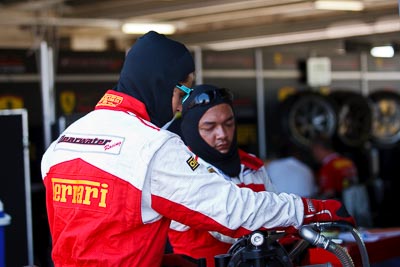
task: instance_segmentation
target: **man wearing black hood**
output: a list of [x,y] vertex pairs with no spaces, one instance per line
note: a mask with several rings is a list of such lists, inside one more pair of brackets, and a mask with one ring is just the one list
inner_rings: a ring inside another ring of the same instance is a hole
[[[238,148],[236,136],[236,121],[233,106],[233,96],[228,89],[222,88],[207,84],[195,86],[189,98],[183,103],[181,119],[174,124],[176,131],[182,138],[191,151],[197,155],[199,163],[205,165],[210,172],[219,172],[226,180],[234,182],[237,186],[250,188],[254,191],[275,191],[266,171],[262,160]],[[186,227],[176,222],[172,222],[169,234],[169,239],[175,253],[187,255],[196,258],[206,258],[207,267],[214,267],[214,255],[227,253],[235,239],[230,238],[213,232],[203,231]],[[218,188],[214,188],[215,193],[218,193]]]
[[[184,45],[155,32],[149,32],[138,39],[127,54],[117,86],[107,92],[98,103],[94,110],[71,125],[52,143],[43,156],[41,165],[43,181],[46,189],[46,204],[52,240],[52,258],[55,266],[110,266],[149,267],[160,266],[171,220],[202,230],[215,231],[236,238],[257,229],[292,226],[298,229],[304,222],[344,220],[354,224],[353,218],[342,212],[341,203],[333,201],[304,200],[298,196],[284,194],[278,195],[268,192],[257,193],[237,187],[234,183],[222,179],[218,173],[209,173],[206,167],[198,163],[194,155],[176,134],[161,128],[177,111],[181,111],[182,103],[190,93],[193,80],[194,63],[190,53]],[[218,194],[214,193],[213,188],[218,188]]]

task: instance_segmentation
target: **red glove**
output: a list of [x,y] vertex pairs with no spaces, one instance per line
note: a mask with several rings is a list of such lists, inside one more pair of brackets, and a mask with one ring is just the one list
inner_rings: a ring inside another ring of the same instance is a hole
[[302,198],[304,206],[304,219],[303,224],[308,224],[314,222],[345,222],[349,223],[353,226],[357,225],[356,224],[354,218],[350,216],[348,212],[344,206],[340,201],[332,199],[324,200],[318,200],[314,199]]

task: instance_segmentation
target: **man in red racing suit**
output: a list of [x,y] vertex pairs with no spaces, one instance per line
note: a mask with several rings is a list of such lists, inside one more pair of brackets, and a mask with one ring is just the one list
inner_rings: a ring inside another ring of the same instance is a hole
[[[41,169],[46,192],[46,203],[52,241],[52,257],[55,267],[84,266],[110,266],[149,267],[160,266],[171,220],[202,230],[215,231],[233,237],[239,237],[256,229],[291,226],[296,227],[312,221],[345,220],[353,223],[352,217],[340,212],[341,203],[336,201],[322,201],[303,199],[298,196],[265,192],[256,193],[248,189],[241,189],[231,182],[222,179],[218,173],[209,173],[205,166],[197,162],[194,155],[177,135],[160,128],[172,118],[174,113],[181,110],[182,102],[188,96],[193,79],[194,65],[192,56],[185,46],[155,32],[149,32],[138,39],[127,54],[117,85],[102,97],[94,110],[72,124],[53,142],[43,155]],[[330,211],[322,214],[321,210]]]
[[353,185],[358,184],[358,172],[356,166],[352,160],[346,157],[345,157],[334,151],[331,140],[327,137],[323,136],[313,138],[311,146],[311,150],[315,159],[320,165],[320,167],[317,173],[317,179],[320,196],[324,198],[336,198],[341,199],[343,191]]

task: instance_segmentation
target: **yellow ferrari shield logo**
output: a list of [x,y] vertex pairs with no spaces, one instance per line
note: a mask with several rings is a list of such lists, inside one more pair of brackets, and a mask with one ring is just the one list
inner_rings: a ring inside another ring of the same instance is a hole
[[60,93],[60,102],[61,108],[64,114],[66,115],[70,115],[74,111],[76,103],[76,97],[74,92],[72,91],[64,91]]

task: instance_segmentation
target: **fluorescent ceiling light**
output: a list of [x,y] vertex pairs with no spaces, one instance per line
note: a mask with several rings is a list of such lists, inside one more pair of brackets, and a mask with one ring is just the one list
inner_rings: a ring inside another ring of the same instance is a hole
[[176,30],[174,25],[170,24],[162,24],[142,23],[124,23],[122,27],[122,31],[127,34],[144,34],[150,31],[155,31],[161,34],[173,34]]
[[383,46],[373,47],[370,52],[372,56],[377,57],[388,58],[392,58],[394,55],[394,50],[392,46],[388,45],[389,46]]
[[364,5],[362,1],[354,1],[348,0],[350,1],[342,0],[336,0],[338,1],[332,0],[318,0],[314,2],[314,7],[317,9],[330,10],[334,10],[355,11],[360,11],[364,9]]
[[315,41],[335,39],[358,36],[378,34],[393,32],[400,32],[400,23],[397,15],[395,17],[370,23],[356,22],[340,25],[334,25],[324,28],[312,30],[267,35],[254,37],[242,38],[200,44],[203,48],[220,51],[227,50],[232,50],[279,45]]

